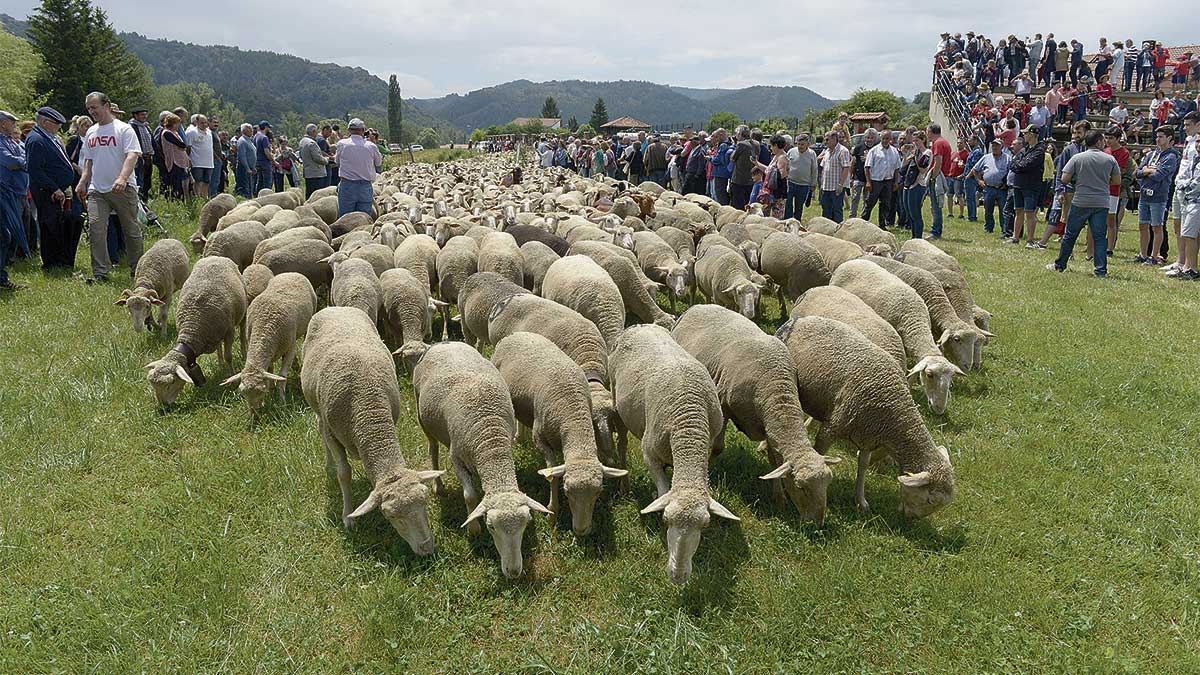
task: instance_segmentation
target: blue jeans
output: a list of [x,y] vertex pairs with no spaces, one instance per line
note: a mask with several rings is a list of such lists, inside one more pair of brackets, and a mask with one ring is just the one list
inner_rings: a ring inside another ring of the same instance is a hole
[[977,219],[977,214],[978,186],[974,179],[970,178],[964,178],[964,188],[966,204],[967,217],[968,221],[975,222]]
[[[930,200],[932,217],[930,233],[932,237],[940,237],[942,233],[943,217],[943,207],[946,191],[946,179],[944,175],[939,175],[928,189]],[[919,207],[918,210],[917,219],[921,218]],[[915,235],[919,239],[919,235]]]
[[1007,192],[1006,197],[1003,203],[1001,217],[1002,235],[1006,237],[1011,237],[1014,229],[1015,211],[1015,191],[1011,187]]
[[253,177],[252,197],[257,195],[264,189],[269,190],[273,190],[273,171],[270,163],[261,163],[256,166],[256,173]]
[[[787,183],[787,197],[785,203],[785,208],[784,219],[792,218],[802,219],[803,209],[811,193],[812,188],[808,185],[801,185],[789,180]],[[835,222],[841,222],[839,217]],[[824,209],[823,201],[822,205]]]
[[1126,60],[1124,64],[1124,68],[1123,91],[1130,91],[1133,84],[1135,64],[1132,60]]
[[652,171],[647,174],[647,180],[655,183],[661,186],[665,186],[666,176],[666,170],[658,170],[656,171]]
[[997,205],[1001,205],[1006,195],[1003,190],[989,186],[984,187],[983,204],[985,215],[984,231],[989,233],[994,232],[995,226],[995,212]]
[[833,191],[821,190],[819,196],[819,200],[822,210],[822,215],[836,223],[841,223],[843,219],[844,200],[842,191]]
[[1107,207],[1091,208],[1072,206],[1067,219],[1058,257],[1055,262],[1055,267],[1060,270],[1065,270],[1074,245],[1085,224],[1089,227],[1094,243],[1094,273],[1098,276],[1106,276],[1107,238],[1107,221],[1108,211]]
[[354,211],[359,211],[369,214],[373,212],[373,189],[370,181],[364,180],[353,180],[342,178],[338,185],[338,211],[339,217]]
[[[918,183],[906,189],[904,197],[908,219],[908,224],[914,239],[923,238],[924,231],[923,214],[923,205],[926,194],[927,188]],[[935,211],[935,217],[941,211]]]
[[247,170],[240,162],[234,166],[235,182],[235,194],[248,198],[251,198],[251,179]]
[[14,239],[12,233],[15,228],[24,228],[21,222],[19,197],[13,192],[0,188],[0,285],[8,282],[7,266],[9,250],[12,246]]

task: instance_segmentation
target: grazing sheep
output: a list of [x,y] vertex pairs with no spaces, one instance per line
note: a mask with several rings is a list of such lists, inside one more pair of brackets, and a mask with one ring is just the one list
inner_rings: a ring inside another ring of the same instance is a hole
[[682,230],[675,228],[661,228],[654,232],[672,247],[680,261],[685,261],[689,259],[694,260],[696,256],[696,250],[695,243],[691,234]]
[[484,519],[501,558],[502,573],[509,578],[519,577],[523,571],[521,544],[523,533],[531,518],[531,510],[550,514],[548,509],[521,491],[517,482],[512,446],[516,426],[511,395],[505,382],[495,367],[471,347],[459,342],[443,342],[430,348],[413,373],[413,387],[421,426],[429,442],[431,465],[437,469],[439,443],[449,448],[449,458],[463,488],[463,493],[469,514],[464,524],[473,535],[480,532],[479,519]]
[[641,269],[647,277],[665,286],[669,292],[672,312],[676,311],[677,299],[682,296],[692,278],[691,267],[695,258],[681,260],[676,250],[657,233],[648,231],[634,232],[635,251]]
[[592,514],[605,477],[622,478],[628,474],[626,470],[604,466],[598,458],[595,431],[593,427],[589,386],[581,368],[547,338],[533,333],[517,332],[506,337],[495,346],[492,361],[509,387],[516,419],[532,431],[532,442],[545,458],[547,468],[538,471],[551,482],[550,511],[559,513],[559,484],[565,488],[572,516],[572,527],[577,536],[586,536],[592,530]]
[[[895,259],[928,271],[940,281],[947,297],[955,311],[964,322],[973,323],[982,330],[989,331],[991,313],[976,305],[971,291],[962,272],[956,269],[957,263],[952,267],[948,266],[946,259],[948,255],[937,256],[915,251],[901,251]],[[977,340],[977,347],[982,345]]]
[[436,256],[439,292],[445,302],[456,302],[460,289],[469,277],[478,271],[478,247],[473,239],[466,237],[452,237]]
[[[396,424],[401,414],[401,397],[392,359],[367,316],[355,308],[327,307],[312,317],[303,346],[302,391],[309,406],[316,412],[319,430],[325,450],[327,472],[336,476],[342,495],[342,523],[348,529],[364,515],[378,508],[417,556],[428,556],[436,550],[427,512],[429,485],[445,473],[437,470],[418,471],[407,468],[396,434]],[[372,486],[371,494],[356,508],[352,508],[351,470],[346,454],[361,459]]]
[[890,256],[899,250],[896,238],[892,233],[882,229],[874,224],[859,218],[849,218],[842,223],[832,235],[838,238],[856,243],[865,250],[872,250],[875,254]]
[[275,274],[286,272],[297,272],[304,275],[316,289],[329,285],[332,273],[326,260],[333,254],[332,248],[325,241],[315,240],[299,240],[291,243],[279,249],[268,252],[254,262],[266,266]]
[[373,322],[377,322],[379,309],[382,298],[382,290],[380,281],[370,263],[365,260],[353,258],[333,264],[333,277],[330,295],[330,304],[334,306],[356,307],[364,311]]
[[770,235],[764,240],[761,250],[761,272],[778,286],[778,296],[781,314],[783,318],[787,317],[788,306],[793,303],[810,288],[828,285],[831,273],[821,253],[803,238],[798,235],[786,232],[777,232]]
[[265,225],[270,236],[274,236],[286,231],[298,225],[300,221],[300,215],[293,211],[285,210],[277,212]]
[[[133,288],[123,290],[118,300],[113,304],[125,306],[131,315],[134,331],[141,332],[145,326],[156,330],[165,328],[171,301],[176,291],[182,287],[189,274],[189,263],[187,251],[182,243],[174,239],[161,239],[148,249],[139,261],[133,282]],[[152,309],[157,306],[157,320],[152,317]]]
[[755,228],[743,222],[729,224],[719,230],[720,234],[735,246],[743,253],[750,268],[757,270],[760,266],[760,257],[761,241],[769,234],[778,231],[773,228],[761,225]]
[[762,276],[752,272],[741,254],[724,247],[717,246],[709,249],[698,258],[696,265],[696,284],[709,301],[727,307],[736,309],[749,319],[756,317],[759,298],[766,281]]
[[[260,207],[243,220],[250,220],[258,222],[265,226],[272,218],[283,210],[279,205],[267,205]],[[218,229],[225,229],[223,226]]]
[[719,247],[728,249],[745,257],[742,250],[722,235],[717,233],[706,234],[701,238],[696,246],[696,254],[697,258],[702,257],[710,250],[715,247]]
[[903,373],[907,372],[907,357],[902,339],[893,326],[855,294],[838,286],[819,286],[808,291],[801,296],[792,308],[792,314],[797,317],[818,316],[838,320],[857,330],[871,341],[893,357],[899,370]]
[[570,244],[565,238],[532,225],[513,225],[505,228],[504,231],[513,236],[518,245],[524,249],[525,244],[532,241],[537,241],[547,246],[556,253],[559,257],[567,255]]
[[394,252],[393,261],[394,268],[406,269],[419,280],[423,280],[427,290],[436,291],[438,287],[438,276],[436,262],[441,249],[437,245],[433,238],[423,234],[417,234],[404,239]]
[[787,345],[797,372],[798,391],[804,410],[822,423],[813,444],[816,451],[825,455],[833,439],[846,438],[858,451],[856,501],[860,510],[869,511],[869,505],[865,498],[865,477],[873,454],[883,454],[895,459],[900,469],[900,510],[904,515],[915,518],[925,517],[951,501],[954,491],[954,473],[946,448],[935,444],[912,398],[902,373],[896,371],[891,357],[856,330],[839,321],[822,317],[795,317],[782,325],[776,335]]
[[[247,347],[245,364],[242,371],[225,380],[222,385],[239,383],[239,392],[247,402],[252,413],[261,405],[270,392],[271,387],[277,384],[280,400],[285,400],[287,375],[296,354],[297,339],[306,333],[317,304],[316,294],[309,280],[298,273],[284,273],[272,278],[267,287],[247,308],[245,326]],[[271,372],[271,367],[278,359],[282,363],[277,375]]]
[[276,205],[282,209],[289,210],[294,209],[302,204],[303,202],[302,196],[291,190],[280,192],[274,192],[257,196],[254,200],[265,206]]
[[899,252],[907,252],[918,253],[929,257],[938,262],[942,266],[960,273],[960,275],[962,271],[957,259],[937,246],[927,240],[918,238],[906,240],[898,249]]
[[331,245],[338,251],[348,255],[356,251],[363,246],[374,242],[373,236],[369,229],[364,228],[352,231],[342,236],[336,237],[331,241]]
[[395,223],[386,222],[378,226],[378,236],[380,243],[393,251],[396,249],[403,237],[400,230]]
[[482,238],[479,248],[477,265],[479,272],[495,272],[511,280],[514,284],[521,285],[524,281],[524,262],[520,248],[513,237],[509,233],[491,231]]
[[336,186],[334,186],[334,194],[317,199],[315,201],[311,200],[307,203],[326,224],[332,225],[338,218],[338,198],[336,195]]
[[928,308],[913,289],[886,270],[866,260],[853,260],[838,266],[831,278],[830,284],[841,287],[856,295],[895,328],[904,344],[906,353],[917,362],[909,374],[910,379],[918,377],[927,396],[932,411],[939,414],[945,413],[950,397],[951,379],[964,372],[944,357],[932,336]]
[[[692,559],[699,544],[702,530],[709,525],[710,514],[736,521],[740,520],[711,496],[708,483],[709,450],[723,430],[723,420],[717,391],[706,368],[673,340],[669,332],[660,326],[642,325],[633,327],[624,332],[612,351],[612,378],[615,403],[624,427],[619,433],[618,447],[625,447],[625,429],[641,440],[642,455],[656,486],[658,497],[642,510],[643,514],[663,511],[667,530],[668,559],[666,569],[668,578],[675,584],[686,584],[691,572]],[[674,468],[669,480],[665,468],[668,464]]]
[[252,303],[254,299],[264,291],[274,275],[270,268],[260,264],[255,263],[248,266],[241,273],[244,288],[246,293],[247,307]]
[[653,296],[646,289],[641,280],[644,276],[632,252],[624,251],[611,244],[589,241],[581,241],[572,245],[569,255],[587,255],[607,272],[620,290],[627,314],[631,314],[643,322],[655,324],[669,329],[675,324],[674,317],[662,310],[656,303]]
[[359,229],[369,229],[373,222],[372,216],[359,211],[353,211],[342,216],[330,224],[331,233],[335,238]]
[[253,259],[256,262],[269,251],[277,250],[293,242],[308,239],[329,243],[322,231],[317,228],[309,226],[304,226],[290,229],[261,241],[255,248]]
[[819,233],[813,232],[799,234],[806,243],[816,248],[824,259],[828,268],[831,272],[844,262],[863,256],[864,250],[855,243]]
[[197,230],[189,239],[194,251],[198,253],[202,251],[208,236],[217,229],[217,225],[221,218],[227,214],[237,206],[236,198],[230,194],[222,193],[211,199],[202,206],[197,225]]
[[573,309],[595,323],[610,350],[625,327],[625,309],[620,290],[607,272],[589,257],[582,255],[569,255],[552,264],[546,274],[542,284],[542,296]]
[[488,334],[488,324],[493,307],[499,302],[511,296],[528,293],[525,288],[514,283],[507,278],[494,272],[480,272],[470,276],[459,292],[455,301],[459,312],[459,319],[465,343],[482,350],[482,344],[495,344]]
[[808,220],[805,226],[806,231],[810,232],[823,234],[829,236],[834,236],[840,224],[830,219],[819,216],[814,216]]
[[706,368],[714,381],[724,416],[752,441],[761,442],[774,470],[761,477],[772,482],[776,502],[782,504],[784,491],[803,518],[823,525],[826,506],[826,493],[833,476],[828,466],[839,462],[840,458],[820,456],[811,446],[805,426],[806,418],[798,397],[795,368],[787,348],[779,339],[765,333],[750,320],[733,311],[714,305],[695,305],[682,315],[671,336]]
[[383,244],[369,243],[349,253],[352,259],[363,259],[370,263],[376,275],[381,276],[386,270],[394,268],[394,251]]
[[159,405],[170,405],[174,402],[185,383],[203,384],[202,374],[196,363],[197,356],[217,351],[218,359],[225,368],[232,370],[232,345],[235,337],[242,335],[244,352],[245,336],[238,328],[243,322],[246,309],[245,293],[241,277],[234,262],[225,257],[215,256],[200,259],[180,289],[176,317],[177,332],[176,345],[161,358],[146,365],[149,379]]
[[431,297],[425,279],[419,279],[406,269],[395,268],[385,271],[379,278],[381,289],[381,305],[387,330],[398,346],[392,355],[401,357],[410,372],[427,350],[432,336],[433,312],[440,308],[444,309],[446,304]]
[[337,194],[337,185],[331,185],[314,191],[307,199],[305,203],[307,205],[311,208],[311,205],[320,200],[328,197],[332,197],[336,198]]
[[202,257],[221,256],[229,258],[236,263],[240,271],[254,262],[254,254],[259,243],[267,239],[269,235],[265,226],[255,221],[244,221],[213,233],[207,239]]
[[545,244],[539,241],[528,241],[520,247],[524,264],[524,287],[536,294],[540,294],[543,278],[549,267],[560,257],[555,251]]

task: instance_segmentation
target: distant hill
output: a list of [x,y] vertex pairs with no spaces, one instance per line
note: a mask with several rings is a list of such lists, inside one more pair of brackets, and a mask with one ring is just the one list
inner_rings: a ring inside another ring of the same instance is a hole
[[29,25],[28,21],[19,20],[7,14],[0,13],[0,26],[6,31],[18,37],[25,38]]
[[628,115],[650,124],[706,123],[714,112],[729,111],[744,119],[757,119],[770,116],[789,116],[802,117],[809,108],[819,112],[837,103],[803,87],[754,86],[742,89],[695,89],[670,86],[641,81],[624,81],[594,82],[577,80],[536,82],[518,80],[477,90],[464,95],[454,94],[435,99],[415,99],[416,106],[428,114],[447,121],[463,129],[481,128],[537,114],[547,96],[555,97],[565,121],[574,115],[581,124],[588,120],[597,97],[603,98],[611,118]]

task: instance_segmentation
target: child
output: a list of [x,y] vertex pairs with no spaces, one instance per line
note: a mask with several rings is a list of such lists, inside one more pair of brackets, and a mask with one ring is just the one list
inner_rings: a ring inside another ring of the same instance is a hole
[[760,196],[765,198],[764,204],[768,204],[772,201],[769,190],[763,196],[763,183],[765,176],[764,172],[759,167],[754,167],[751,173],[753,184],[748,204],[756,203],[760,201]]
[[1132,138],[1134,143],[1140,144],[1140,135],[1146,125],[1146,117],[1144,116],[1143,109],[1138,108],[1135,112],[1134,116],[1130,119],[1126,127],[1126,132],[1129,137]]

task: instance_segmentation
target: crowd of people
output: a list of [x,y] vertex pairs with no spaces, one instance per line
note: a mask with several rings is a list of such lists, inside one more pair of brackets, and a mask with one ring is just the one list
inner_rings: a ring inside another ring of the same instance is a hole
[[143,250],[142,223],[157,225],[154,214],[147,208],[156,170],[160,195],[169,199],[208,198],[229,190],[228,172],[233,168],[235,194],[249,199],[264,189],[278,191],[303,184],[306,197],[326,186],[336,185],[340,213],[373,210],[372,182],[383,165],[376,132],[357,118],[350,120],[345,136],[336,124],[310,125],[295,149],[285,137],[275,135],[268,120],[238,126],[231,137],[217,118],[179,108],[159,113],[157,126],[151,128],[146,107],[135,107],[127,114],[100,92],[92,92],[85,100],[86,114],[69,119],[51,107],[40,107],[33,120],[21,121],[13,114],[0,109],[0,291],[22,288],[8,278],[7,262],[14,257],[31,259],[40,254],[44,270],[73,272],[77,249],[84,230],[88,232],[91,261],[90,283],[106,279],[122,251],[132,274]]

